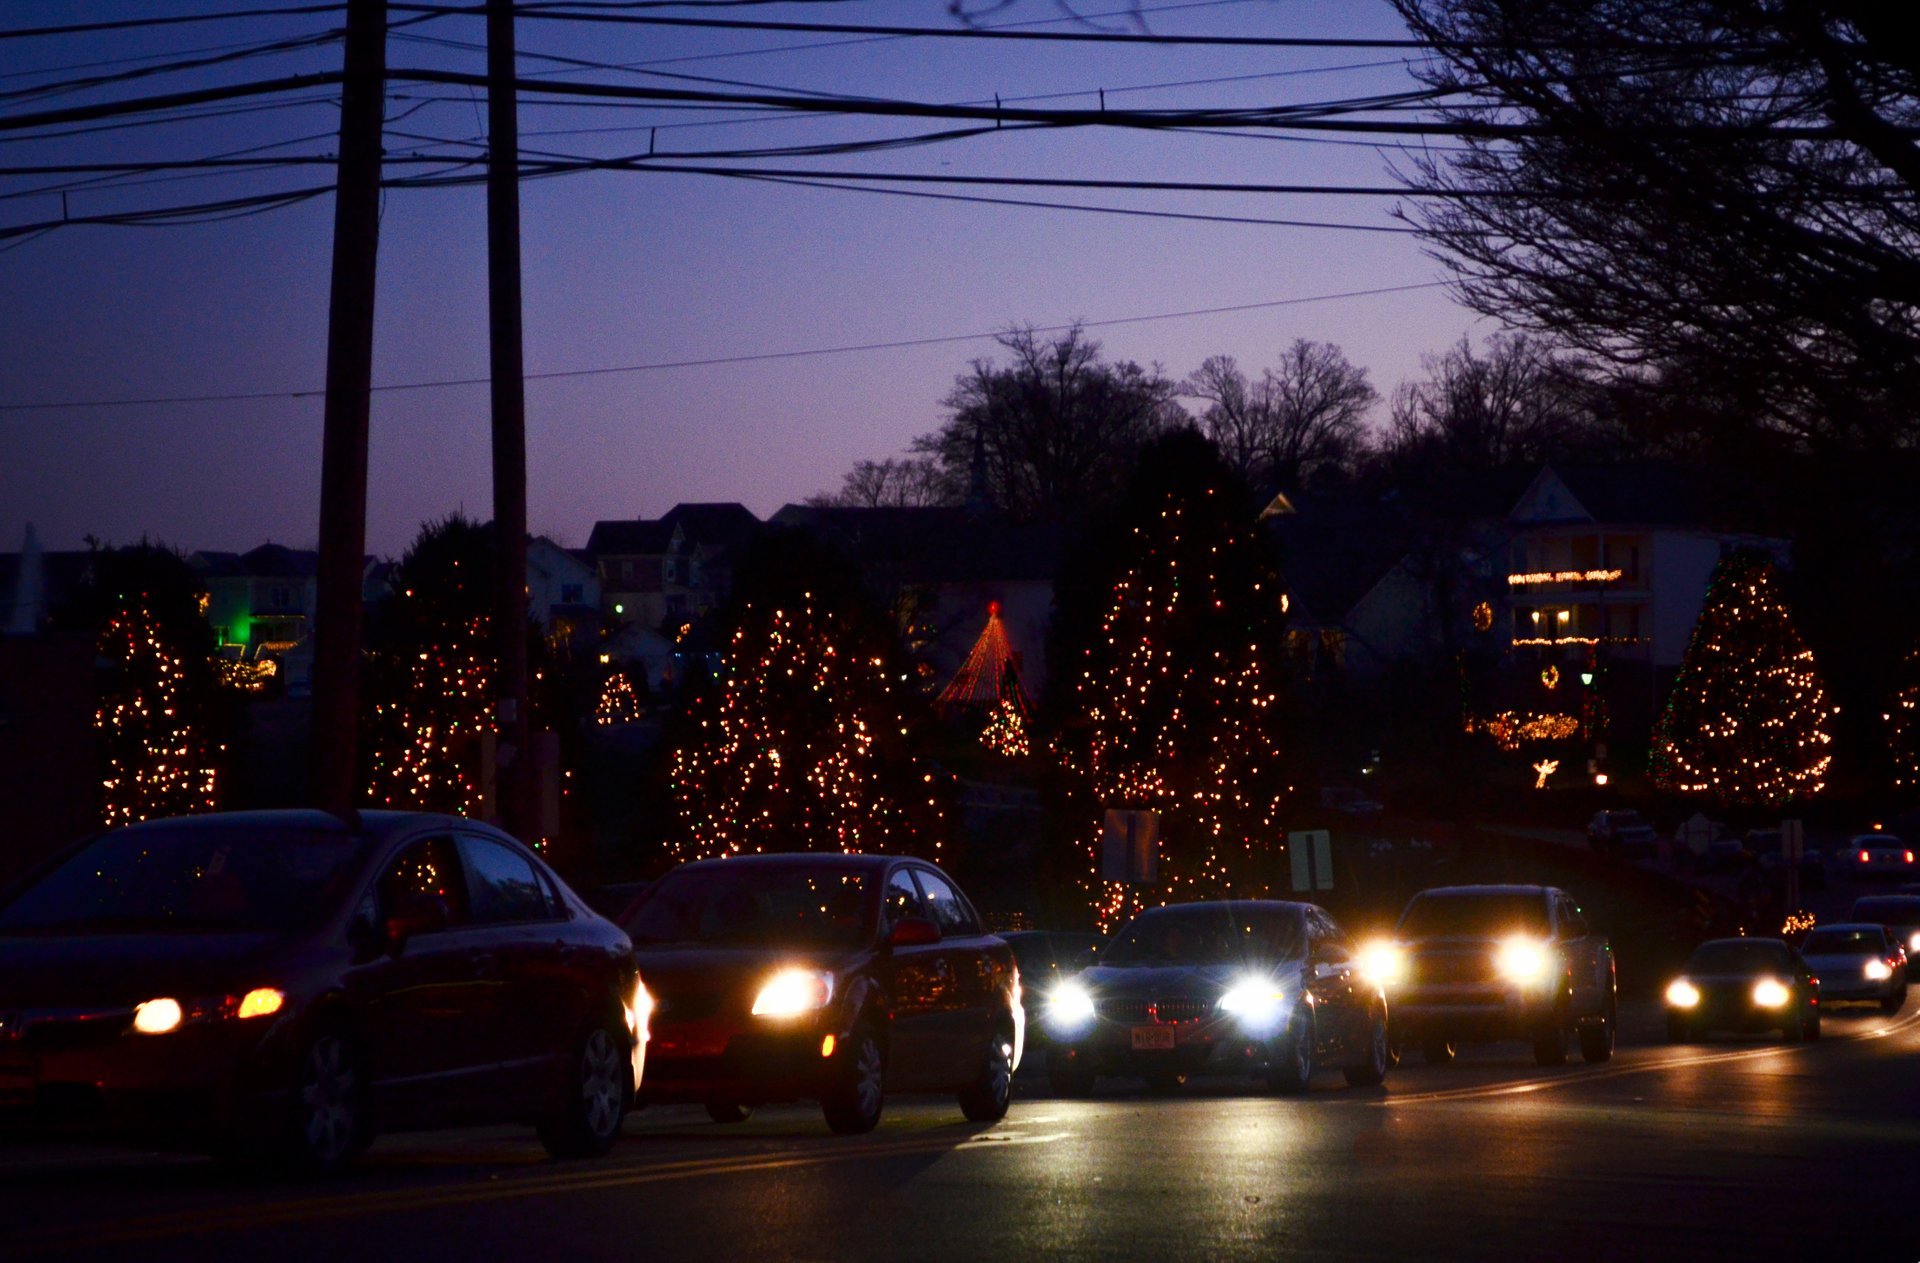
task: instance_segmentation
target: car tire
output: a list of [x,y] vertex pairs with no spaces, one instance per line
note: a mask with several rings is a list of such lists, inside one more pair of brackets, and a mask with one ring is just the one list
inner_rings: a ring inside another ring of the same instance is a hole
[[752,1107],[741,1103],[729,1101],[707,1101],[704,1107],[709,1119],[718,1124],[728,1125],[746,1122],[752,1115]]
[[1456,1047],[1451,1041],[1439,1036],[1429,1036],[1422,1042],[1422,1056],[1427,1065],[1441,1065],[1451,1063],[1456,1057]]
[[568,1066],[563,1104],[555,1114],[537,1124],[537,1135],[551,1156],[563,1159],[598,1157],[608,1152],[619,1138],[624,1117],[633,1099],[632,1062],[627,1033],[621,1025],[610,1022],[591,1027],[577,1040]]
[[1567,1058],[1568,1048],[1567,1030],[1557,1014],[1548,1023],[1537,1028],[1533,1036],[1533,1051],[1536,1064],[1543,1067],[1563,1066]]
[[1360,1060],[1343,1067],[1343,1076],[1348,1084],[1355,1087],[1376,1086],[1384,1081],[1391,1059],[1389,1038],[1385,1014],[1376,1010],[1369,1015],[1369,1029]]
[[1087,1096],[1095,1086],[1096,1074],[1078,1057],[1068,1057],[1068,1050],[1056,1045],[1047,1051],[1047,1069],[1049,1090],[1054,1097],[1075,1098]]
[[976,1079],[958,1092],[958,1101],[964,1117],[971,1122],[996,1122],[1005,1117],[1008,1109],[1013,1072],[1012,1059],[1012,1037],[1004,1030],[996,1030],[989,1038],[982,1065]]
[[277,1155],[300,1172],[318,1175],[336,1174],[351,1167],[373,1140],[370,1081],[367,1063],[359,1042],[347,1027],[330,1023],[320,1026],[305,1040],[296,1059],[290,1116]]
[[1287,1095],[1301,1094],[1308,1090],[1315,1065],[1316,1039],[1312,1014],[1304,1009],[1297,1009],[1288,1025],[1290,1031],[1275,1047],[1270,1055],[1267,1074],[1268,1087],[1275,1092]]
[[884,1108],[886,1051],[878,1029],[870,1018],[857,1025],[843,1046],[845,1058],[836,1073],[836,1081],[821,1102],[829,1129],[840,1135],[867,1134],[878,1125]]
[[1617,1012],[1615,1002],[1610,999],[1600,1023],[1582,1026],[1579,1031],[1579,1041],[1582,1058],[1586,1063],[1595,1064],[1608,1062],[1613,1054],[1616,1042]]

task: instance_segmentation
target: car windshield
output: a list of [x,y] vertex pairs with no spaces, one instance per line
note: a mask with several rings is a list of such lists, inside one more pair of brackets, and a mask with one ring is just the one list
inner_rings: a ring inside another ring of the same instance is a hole
[[871,936],[873,913],[868,898],[870,869],[825,861],[817,864],[768,865],[729,863],[677,871],[660,880],[630,917],[626,928],[635,944],[700,944],[789,948],[851,948]]
[[1099,959],[1098,964],[1118,966],[1145,965],[1219,965],[1251,961],[1272,962],[1297,959],[1304,954],[1301,919],[1298,911],[1227,903],[1148,910],[1132,922]]
[[1609,814],[1610,823],[1616,828],[1645,826],[1646,822],[1636,810],[1617,810]]
[[1707,974],[1738,974],[1785,969],[1790,964],[1784,944],[1762,940],[1747,941],[1711,942],[1698,946],[1689,960],[1687,968],[1691,972]]
[[336,831],[169,827],[162,829],[127,829],[100,835],[21,891],[0,910],[0,933],[246,932],[308,929],[341,903],[360,868],[368,843]]
[[1489,936],[1516,933],[1546,935],[1549,930],[1546,901],[1538,893],[1506,891],[1427,892],[1415,897],[1403,914],[1397,932],[1404,937]]
[[1869,897],[1855,900],[1849,918],[1883,924],[1908,925],[1920,924],[1920,897]]
[[1809,934],[1802,944],[1802,955],[1844,955],[1877,954],[1885,949],[1884,931],[1878,928],[1870,929],[1837,929],[1817,930]]

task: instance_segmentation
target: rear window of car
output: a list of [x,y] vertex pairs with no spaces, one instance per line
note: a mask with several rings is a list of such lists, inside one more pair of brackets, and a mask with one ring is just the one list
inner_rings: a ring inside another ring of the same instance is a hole
[[871,937],[876,908],[868,905],[873,869],[826,861],[817,864],[765,865],[730,863],[678,870],[661,879],[632,913],[625,928],[637,945],[680,943],[787,948],[851,948]]
[[1885,949],[1885,930],[1877,928],[1870,930],[1819,930],[1809,934],[1801,945],[1802,955],[1841,955],[1876,954]]
[[1757,940],[1742,942],[1709,942],[1697,948],[1687,964],[1690,971],[1704,973],[1739,973],[1763,969],[1785,969],[1790,963],[1789,951],[1783,943]]
[[1849,915],[1852,919],[1892,925],[1920,925],[1920,897],[1903,897],[1876,896],[1856,899]]
[[1215,965],[1254,961],[1273,962],[1297,959],[1304,955],[1304,924],[1297,910],[1260,908],[1228,903],[1154,909],[1144,912],[1123,930],[1098,963],[1110,965]]
[[1538,894],[1527,892],[1496,891],[1429,892],[1416,896],[1404,912],[1397,931],[1402,937],[1481,936],[1517,933],[1544,935],[1549,932],[1547,901]]

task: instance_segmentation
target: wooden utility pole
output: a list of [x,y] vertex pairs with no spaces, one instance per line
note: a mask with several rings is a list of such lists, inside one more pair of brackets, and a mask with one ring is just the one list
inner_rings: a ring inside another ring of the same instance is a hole
[[341,815],[357,804],[356,771],[366,514],[367,461],[381,173],[387,0],[348,0],[328,333],[312,695],[310,798],[318,807]]
[[494,522],[498,541],[494,617],[499,664],[495,717],[499,737],[498,802],[502,826],[529,842],[535,842],[533,760],[530,739],[527,654],[525,397],[523,356],[515,38],[512,0],[487,0],[488,116],[488,233]]

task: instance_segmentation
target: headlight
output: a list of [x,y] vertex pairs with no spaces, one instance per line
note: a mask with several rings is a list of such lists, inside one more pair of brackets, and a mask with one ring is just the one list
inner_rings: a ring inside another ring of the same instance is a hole
[[1050,1026],[1064,1030],[1077,1028],[1093,1018],[1095,1014],[1094,1001],[1089,991],[1080,983],[1070,981],[1059,984],[1048,994],[1045,1007],[1046,1020]]
[[1671,983],[1665,993],[1667,1004],[1675,1008],[1690,1009],[1697,1006],[1700,1000],[1700,994],[1695,986],[1685,979],[1678,979]]
[[1545,981],[1552,965],[1550,955],[1542,944],[1525,938],[1511,938],[1501,944],[1496,955],[1496,966],[1500,975],[1508,981],[1524,986],[1535,985]]
[[1771,1009],[1781,1008],[1788,1004],[1791,998],[1791,993],[1785,985],[1776,979],[1769,978],[1758,981],[1752,989],[1752,1001],[1759,1007]]
[[1892,974],[1892,970],[1888,963],[1882,960],[1870,960],[1865,963],[1864,972],[1866,979],[1873,981],[1883,981],[1889,979]]
[[1378,940],[1363,945],[1358,952],[1356,964],[1362,977],[1383,988],[1403,982],[1407,971],[1406,953],[1398,945],[1388,941]]
[[827,972],[800,968],[791,968],[778,972],[762,986],[753,1003],[751,1011],[754,1016],[791,1017],[817,1010],[829,1003],[833,990],[833,975]]
[[1218,1008],[1238,1018],[1244,1025],[1256,1027],[1271,1025],[1282,1013],[1285,997],[1284,992],[1273,979],[1255,975],[1237,980],[1218,1001]]
[[141,1003],[134,1008],[133,1028],[140,1033],[153,1035],[169,1033],[181,1026],[184,1016],[182,1007],[177,1000],[170,998],[158,998]]
[[1920,953],[1920,931],[1916,931],[1910,937],[1908,941],[1908,951],[1915,953]]

